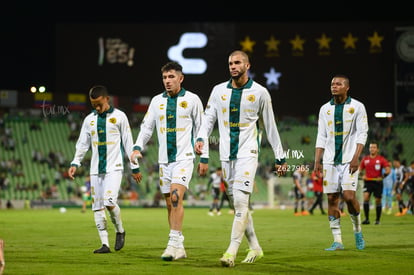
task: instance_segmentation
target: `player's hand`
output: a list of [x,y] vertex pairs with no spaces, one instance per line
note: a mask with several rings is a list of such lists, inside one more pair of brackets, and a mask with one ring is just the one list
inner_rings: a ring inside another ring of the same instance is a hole
[[205,176],[207,174],[208,168],[208,163],[199,163],[197,169],[199,176]]
[[142,178],[142,173],[140,172],[136,173],[133,173],[132,176],[136,182],[139,182],[137,183],[141,182]]
[[138,159],[142,158],[142,155],[140,151],[139,150],[135,150],[131,153],[130,160],[133,164],[138,164],[137,158]]
[[71,166],[68,170],[68,175],[70,179],[74,180],[74,176],[76,172],[77,168],[76,166]]
[[286,175],[287,169],[287,164],[286,162],[281,165],[277,164],[275,164],[276,173],[279,177],[282,176]]
[[204,145],[204,142],[200,141],[197,141],[195,144],[195,148],[194,146],[196,154],[200,155],[202,154],[202,150]]

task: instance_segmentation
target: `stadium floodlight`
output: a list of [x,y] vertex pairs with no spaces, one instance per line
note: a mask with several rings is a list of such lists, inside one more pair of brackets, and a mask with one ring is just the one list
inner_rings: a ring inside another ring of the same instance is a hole
[[44,93],[46,90],[45,86],[40,86],[39,89],[38,89],[40,93]]

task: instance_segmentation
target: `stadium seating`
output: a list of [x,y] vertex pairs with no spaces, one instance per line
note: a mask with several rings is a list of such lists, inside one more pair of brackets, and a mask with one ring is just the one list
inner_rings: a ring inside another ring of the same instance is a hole
[[[13,175],[7,175],[10,181],[10,185],[7,190],[2,190],[0,199],[9,200],[36,200],[41,198],[44,188],[52,186],[55,181],[55,172],[60,171],[62,175],[67,169],[73,157],[76,141],[69,140],[70,130],[66,118],[55,118],[43,119],[38,130],[30,130],[31,123],[40,118],[22,117],[14,117],[5,119],[5,126],[12,128],[12,135],[16,144],[14,151],[1,149],[1,160],[21,159],[23,176]],[[285,123],[280,123],[279,128],[280,134],[284,148],[287,152],[287,160],[290,165],[312,164],[314,155],[314,149],[317,127],[316,125],[309,125],[295,124],[290,126]],[[268,143],[264,137],[259,155],[260,165],[256,179],[257,192],[253,193],[252,201],[267,201],[267,190],[265,170],[274,164],[274,155]],[[414,159],[414,146],[410,146],[414,136],[414,126],[405,124],[400,126],[396,125],[394,129],[396,138],[384,145],[384,151],[389,153],[394,151],[397,142],[401,142],[404,146],[400,157],[406,160],[407,164]],[[156,166],[158,157],[157,137],[154,132],[151,143],[144,153],[144,158],[141,163],[144,182],[147,178],[150,168]],[[39,150],[43,155],[47,155],[50,151],[61,152],[65,160],[63,167],[60,167],[54,163],[50,164],[32,161],[32,150]],[[58,197],[54,199],[65,200],[71,200],[77,194],[68,194],[68,180],[62,177],[58,186]],[[196,183],[207,185],[208,177],[198,177],[195,168],[189,193],[195,193]],[[143,191],[143,182],[138,188],[140,199],[147,199],[151,200],[156,190],[156,186],[150,186],[150,192]],[[217,147],[211,153],[209,165],[210,170],[220,166]],[[283,181],[287,186],[283,187],[285,199],[289,200],[288,193],[291,188],[290,172]],[[73,187],[76,192],[84,183],[86,174],[77,178]],[[41,186],[41,176],[43,172],[48,180],[46,186]],[[139,128],[133,126],[133,135],[134,141],[137,136]],[[211,195],[208,191],[205,199],[210,201]],[[218,137],[217,129],[215,129],[212,136]],[[124,179],[122,186],[127,186],[127,180]],[[155,171],[155,180],[159,172]],[[35,182],[39,188],[34,189]],[[26,188],[17,188],[22,186]],[[90,156],[90,152],[86,157]]]

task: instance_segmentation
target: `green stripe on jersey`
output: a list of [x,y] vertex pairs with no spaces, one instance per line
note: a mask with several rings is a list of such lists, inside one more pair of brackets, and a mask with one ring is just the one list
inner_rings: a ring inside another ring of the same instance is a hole
[[230,132],[230,154],[229,159],[234,161],[237,157],[239,143],[240,127],[240,110],[242,90],[244,89],[237,89],[233,88],[232,91],[229,108],[230,108],[229,113],[229,120],[230,126],[229,124]]
[[105,113],[97,116],[98,118],[97,126],[98,138],[98,151],[99,159],[98,170],[99,174],[101,174],[106,173],[107,161],[107,155],[106,134],[106,111]]
[[178,95],[173,97],[168,97],[167,100],[167,108],[166,113],[167,119],[166,124],[167,122],[167,131],[166,135],[167,139],[167,147],[168,161],[169,163],[174,162],[176,161],[177,149],[176,125],[176,121],[177,103]]
[[334,164],[342,164],[342,156],[343,150],[342,152],[343,144],[343,114],[344,104],[336,104],[335,107],[334,124],[335,122],[334,128],[335,126],[335,149]]

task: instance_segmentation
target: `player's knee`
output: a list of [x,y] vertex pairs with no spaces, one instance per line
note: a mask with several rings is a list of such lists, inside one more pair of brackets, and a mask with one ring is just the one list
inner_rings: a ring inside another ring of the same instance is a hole
[[246,192],[240,190],[234,189],[233,193],[234,201],[234,208],[237,209],[241,209],[248,208],[250,194]]

